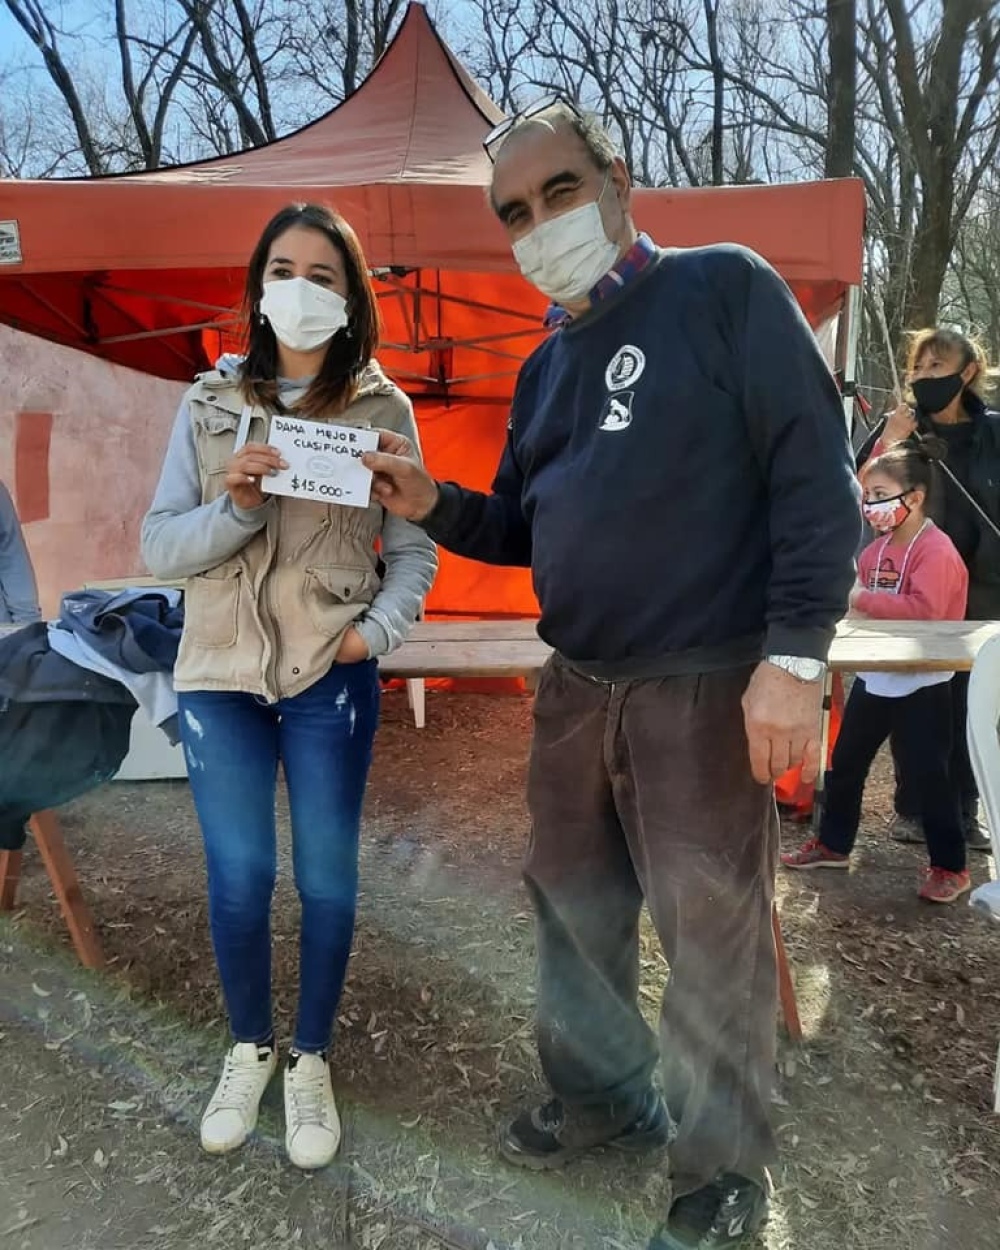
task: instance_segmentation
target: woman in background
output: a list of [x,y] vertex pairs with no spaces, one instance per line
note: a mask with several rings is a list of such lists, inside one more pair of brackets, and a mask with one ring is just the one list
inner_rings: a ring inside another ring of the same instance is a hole
[[[967,620],[1000,620],[1000,540],[988,521],[1000,527],[1000,414],[986,404],[996,372],[989,369],[983,348],[968,336],[949,328],[931,327],[912,334],[905,372],[915,406],[902,403],[890,414],[860,458],[876,457],[893,446],[911,443],[919,433],[936,436],[944,445],[943,463],[978,506],[978,510],[940,465],[933,469],[934,486],[929,515],[954,544],[967,569],[969,577]],[[975,850],[990,851],[989,833],[981,823],[978,792],[969,757],[966,734],[969,673],[957,673],[951,685],[952,748],[949,772],[959,805],[967,844]],[[918,822],[915,783],[901,770],[894,744],[897,780],[895,802],[897,817],[893,834],[897,840],[921,842],[925,839]]]

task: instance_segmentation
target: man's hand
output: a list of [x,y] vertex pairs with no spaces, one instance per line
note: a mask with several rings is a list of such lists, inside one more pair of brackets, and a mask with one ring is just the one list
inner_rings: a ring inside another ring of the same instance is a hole
[[364,453],[361,462],[373,472],[372,494],[388,511],[409,520],[419,522],[431,512],[438,500],[438,485],[422,466],[412,444],[402,435],[389,431],[379,431],[379,451]]
[[782,669],[765,661],[757,667],[742,700],[752,772],[755,779],[763,785],[775,781],[789,769],[801,763],[803,783],[810,784],[816,779],[820,765],[820,722],[824,684],[822,679],[810,682],[800,681]]

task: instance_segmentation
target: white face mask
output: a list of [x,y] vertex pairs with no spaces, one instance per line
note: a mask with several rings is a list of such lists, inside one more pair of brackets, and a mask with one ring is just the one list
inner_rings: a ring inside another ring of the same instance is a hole
[[575,303],[584,298],[617,261],[620,246],[608,239],[600,212],[600,201],[608,185],[608,177],[596,200],[540,224],[513,245],[513,253],[524,277],[548,297],[559,304]]
[[346,300],[338,292],[321,287],[303,277],[265,282],[259,310],[270,323],[278,340],[290,350],[305,352],[315,351],[324,346],[334,335],[348,324]]

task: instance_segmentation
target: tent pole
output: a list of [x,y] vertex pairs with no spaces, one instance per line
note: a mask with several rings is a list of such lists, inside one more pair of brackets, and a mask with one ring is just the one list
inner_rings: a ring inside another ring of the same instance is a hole
[[[28,280],[18,279],[17,284],[26,294],[72,329],[79,338],[80,343],[88,343],[88,336],[86,330],[75,322],[67,314],[37,292]],[[44,338],[42,331],[34,331],[24,322],[23,329],[30,333],[37,333]],[[75,342],[72,346],[76,346]]]
[[420,293],[447,303],[491,313],[499,312],[512,319],[530,323],[539,327],[543,310],[523,311],[517,309],[500,307],[483,301],[444,292],[438,295],[434,289],[420,284],[410,285],[396,279],[380,278],[379,282],[391,289],[384,291],[376,290],[377,297],[381,298],[397,291],[410,295]]
[[857,363],[860,332],[861,288],[858,284],[847,288],[843,309],[840,316],[835,351],[835,368],[840,371],[842,381],[841,388],[843,409],[849,438],[853,435],[855,400],[857,385]]
[[[847,290],[838,328],[837,341],[835,347],[835,367],[841,371],[841,388],[843,408],[848,437],[852,439],[855,407],[857,361],[860,330],[861,287],[853,284]],[[821,714],[819,772],[814,786],[812,820],[811,824],[814,836],[819,836],[825,793],[825,775],[828,765],[833,696],[833,673],[828,670],[825,675]]]
[[98,345],[104,345],[131,342],[189,332],[210,329],[224,332],[238,325],[237,319],[232,315],[228,323],[216,320],[158,328],[144,331],[138,331],[128,334],[122,334],[106,336],[97,340]]

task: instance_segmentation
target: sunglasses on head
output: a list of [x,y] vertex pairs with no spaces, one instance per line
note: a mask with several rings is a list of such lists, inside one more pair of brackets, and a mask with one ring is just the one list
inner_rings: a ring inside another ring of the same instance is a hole
[[568,109],[575,117],[582,119],[583,113],[577,104],[570,99],[559,94],[552,93],[540,98],[495,126],[487,135],[483,141],[483,147],[492,161],[496,147],[511,131],[514,127],[543,113],[554,106],[561,105]]

